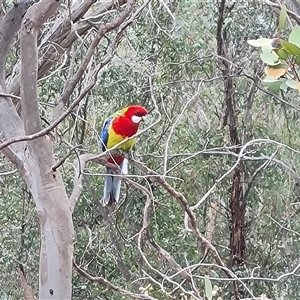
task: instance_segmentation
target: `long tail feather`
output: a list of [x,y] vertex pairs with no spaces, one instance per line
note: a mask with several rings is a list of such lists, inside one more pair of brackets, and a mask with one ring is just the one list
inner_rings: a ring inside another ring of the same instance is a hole
[[124,158],[124,159],[120,166],[121,170],[121,173],[124,175],[128,175],[128,160]]
[[[113,170],[109,168],[106,168],[106,173],[104,181],[104,188],[103,197],[101,201],[102,206],[109,206],[113,204],[113,203],[117,203],[119,202],[121,186],[121,179],[117,176],[113,176],[108,174],[115,174]],[[128,174],[128,163],[127,159],[124,159],[120,166],[121,171],[120,173],[125,175]]]
[[113,203],[111,198],[113,187],[113,181],[114,177],[109,175],[112,174],[112,170],[110,168],[106,168],[106,173],[107,175],[105,175],[104,180],[103,199],[102,197],[101,202],[102,206],[106,206],[109,205],[109,206]]

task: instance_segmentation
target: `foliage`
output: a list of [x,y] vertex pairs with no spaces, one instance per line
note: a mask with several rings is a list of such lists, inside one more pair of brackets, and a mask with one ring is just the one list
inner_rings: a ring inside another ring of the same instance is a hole
[[[127,29],[111,62],[99,72],[96,84],[87,96],[57,128],[54,150],[58,161],[75,146],[79,146],[60,167],[68,195],[72,194],[74,179],[74,163],[81,153],[98,153],[98,132],[105,117],[124,105],[134,102],[146,105],[150,112],[144,129],[160,118],[159,123],[138,137],[136,156],[187,199],[188,205],[193,206],[209,191],[209,195],[194,212],[199,230],[213,245],[228,269],[241,280],[236,284],[240,298],[260,297],[264,293],[271,299],[297,299],[299,292],[297,276],[293,275],[299,266],[299,161],[299,108],[296,90],[299,89],[300,41],[300,26],[294,26],[288,38],[255,38],[259,36],[270,36],[276,26],[276,21],[269,8],[254,1],[236,1],[235,5],[226,7],[223,42],[232,73],[224,76],[217,49],[217,20],[220,12],[214,1],[153,1]],[[94,276],[102,276],[115,285],[127,290],[161,299],[168,299],[170,293],[177,299],[192,299],[193,284],[199,294],[193,299],[230,299],[234,297],[234,286],[211,255],[204,256],[203,246],[184,225],[184,211],[177,198],[173,196],[151,176],[145,174],[134,164],[129,168],[134,180],[153,194],[154,204],[149,213],[150,217],[148,226],[139,245],[138,234],[143,226],[146,196],[134,186],[123,184],[122,191],[124,196],[121,203],[111,211],[97,206],[101,197],[104,167],[90,162],[84,172],[83,189],[74,211],[74,259],[79,266]],[[20,262],[24,266],[29,284],[37,291],[38,275],[39,228],[31,197],[23,181],[15,174],[0,176],[1,194],[1,264],[2,268],[0,298],[15,299],[22,297],[19,284],[15,279]],[[46,73],[47,79],[39,81],[40,104],[44,128],[51,122],[52,108],[63,89],[73,63],[77,68],[96,33],[90,29],[89,36],[75,41],[62,68],[53,73],[58,64]],[[244,196],[241,201],[245,208],[244,232],[246,247],[246,257],[241,265],[233,266],[229,244],[231,230],[230,203],[233,178],[232,172],[219,180],[236,162],[242,147],[250,142],[241,157],[242,178],[240,188]],[[91,282],[74,271],[73,276],[73,299],[130,299],[105,285]],[[235,102],[235,115],[240,145],[233,144],[228,125],[222,123],[226,113],[225,88],[229,77],[233,80],[232,96]],[[107,53],[113,34],[109,33],[99,46],[98,50],[71,97],[70,104],[89,83],[91,70]],[[156,244],[167,252],[182,269],[192,267],[193,282],[185,281],[176,268],[159,249]],[[13,171],[14,167],[1,156],[1,172]],[[10,71],[16,62],[16,50],[12,48],[7,63]],[[288,17],[283,5],[279,21],[282,31]],[[258,47],[263,65],[258,59],[258,54],[251,46]],[[254,80],[261,75],[265,76],[261,83]],[[179,290],[172,281],[182,285]]]
[[[300,56],[300,25],[295,25],[289,35],[288,40],[284,40],[279,37],[276,37],[272,39],[268,38],[260,38],[256,40],[248,40],[248,43],[252,46],[261,48],[260,58],[267,65],[265,69],[265,78],[261,81],[267,85],[272,92],[278,92],[282,90],[286,92],[288,88],[300,90],[299,76]],[[285,5],[282,4],[278,28],[283,30],[287,14]]]

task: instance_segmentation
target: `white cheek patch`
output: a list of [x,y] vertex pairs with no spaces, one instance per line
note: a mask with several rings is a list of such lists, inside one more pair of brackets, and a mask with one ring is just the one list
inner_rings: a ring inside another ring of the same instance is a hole
[[134,115],[131,117],[132,122],[137,124],[141,122],[140,121],[142,120],[142,117]]

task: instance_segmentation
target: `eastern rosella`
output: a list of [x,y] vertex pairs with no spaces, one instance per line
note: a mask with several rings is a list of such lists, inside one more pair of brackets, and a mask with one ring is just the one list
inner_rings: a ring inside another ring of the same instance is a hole
[[[139,124],[147,113],[147,111],[143,106],[137,105],[130,105],[108,117],[104,123],[100,135],[100,144],[103,151],[105,151],[115,146],[121,142],[137,133]],[[104,183],[104,194],[101,202],[103,206],[109,205],[119,201],[121,182],[120,178],[112,175],[115,174],[113,169],[107,167]],[[121,174],[127,174],[127,169],[128,161],[122,156],[118,155],[114,155],[108,158],[108,162],[116,164],[120,166]],[[132,138],[119,145],[116,149],[127,151],[131,150],[135,143],[136,138]]]

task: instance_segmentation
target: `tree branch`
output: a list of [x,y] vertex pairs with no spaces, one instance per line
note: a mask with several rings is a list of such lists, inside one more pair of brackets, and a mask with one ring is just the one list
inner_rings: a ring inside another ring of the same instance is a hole
[[0,23],[0,87],[1,85],[3,90],[5,86],[5,66],[6,56],[10,45],[12,41],[19,29],[21,24],[21,21],[26,12],[28,8],[28,4],[23,2],[19,2],[21,3],[14,4],[14,6],[3,18]]
[[[38,79],[42,78],[47,71],[60,60],[61,57],[72,44],[72,43],[94,26],[90,21],[79,21],[80,17],[82,17],[93,4],[95,2],[90,0],[88,1],[75,1],[71,9],[71,20],[66,16],[57,20],[53,26],[53,30],[49,30],[49,34],[46,34],[41,43],[39,53],[39,60]],[[125,0],[113,1],[107,2],[100,2],[94,5],[90,12],[87,13],[86,19],[99,19],[103,13],[122,5],[126,2]],[[11,78],[8,87],[9,94],[19,95],[20,91],[20,77],[19,70],[17,69],[13,78]],[[74,24],[72,29],[70,22],[79,22]]]
[[80,65],[76,73],[65,88],[63,93],[59,99],[56,107],[53,114],[53,118],[54,120],[59,117],[63,108],[67,102],[73,91],[86,69],[97,46],[105,34],[119,27],[125,20],[133,9],[135,1],[133,0],[128,0],[125,8],[118,18],[115,20],[100,27],[97,33],[88,50],[86,55]]
[[[278,4],[271,1],[266,0],[262,0],[263,3],[271,7],[272,8],[279,14],[281,9],[281,5]],[[286,11],[289,16],[297,22],[297,24],[300,24],[300,17],[297,13],[292,11],[292,10],[287,9]]]
[[95,282],[103,285],[107,287],[111,290],[115,291],[123,295],[131,297],[132,299],[145,300],[158,300],[158,299],[153,297],[146,294],[137,294],[126,290],[113,284],[106,279],[102,277],[94,277],[89,274],[84,270],[81,268],[73,261],[73,266],[76,271],[82,276],[88,280],[92,282]]
[[119,151],[115,150],[109,152],[108,151],[104,152],[99,155],[97,155],[89,153],[80,155],[76,161],[73,164],[75,170],[73,184],[73,190],[71,195],[69,199],[71,212],[72,211],[73,211],[75,207],[76,202],[80,195],[83,187],[82,185],[83,173],[85,169],[86,163],[93,161],[99,163],[103,165],[117,170],[119,168],[114,164],[112,164],[107,162],[107,158],[115,153],[120,153]]
[[[160,184],[169,194],[179,202],[189,218],[191,228],[193,233],[196,238],[206,250],[209,250],[211,254],[214,258],[217,263],[218,264],[223,267],[226,268],[217,251],[213,245],[205,238],[201,234],[198,229],[196,220],[195,216],[188,203],[184,195],[178,192],[170,185],[163,179],[163,177],[140,162],[136,161],[130,160],[132,164],[142,171],[147,175],[153,176],[153,180]],[[223,269],[227,276],[230,278],[233,276],[225,269]]]
[[43,0],[30,7],[21,26],[21,35],[20,39],[21,49],[21,93],[22,115],[26,134],[33,134],[41,130],[41,124],[39,110],[39,106],[37,90],[37,81],[38,59],[37,40],[38,30],[42,24],[46,21],[48,17],[52,15],[60,5],[61,1],[51,0]]
[[[13,144],[16,143],[23,141],[31,141],[48,134],[59,124],[68,116],[79,103],[82,99],[83,97],[81,94],[69,107],[63,114],[50,125],[42,130],[34,134],[24,136],[14,137],[0,144],[0,150],[4,149],[4,148]],[[1,115],[1,110],[0,112],[0,117]]]

